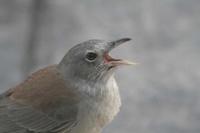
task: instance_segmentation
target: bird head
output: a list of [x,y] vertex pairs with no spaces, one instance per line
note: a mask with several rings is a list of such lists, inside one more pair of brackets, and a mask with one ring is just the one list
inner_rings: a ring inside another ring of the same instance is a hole
[[106,81],[113,73],[116,68],[123,65],[134,65],[135,63],[126,60],[120,59],[116,59],[110,56],[109,53],[110,51],[121,44],[131,40],[130,38],[123,38],[118,40],[109,42],[102,40],[89,40],[82,43],[76,45],[68,51],[68,52],[63,59],[59,65],[63,67],[61,68],[64,69],[66,76],[77,79],[85,80],[88,82],[94,83],[100,80],[102,81]]

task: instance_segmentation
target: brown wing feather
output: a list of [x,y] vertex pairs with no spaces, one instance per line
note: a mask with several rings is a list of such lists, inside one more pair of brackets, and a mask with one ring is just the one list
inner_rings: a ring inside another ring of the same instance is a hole
[[[29,78],[19,85],[11,89],[7,92],[1,96],[0,105],[0,119],[6,119],[10,124],[22,129],[26,129],[31,131],[44,133],[49,132],[57,132],[60,130],[71,128],[75,125],[77,121],[76,118],[78,110],[77,104],[79,103],[79,98],[74,92],[72,88],[67,88],[65,82],[55,66],[50,66],[32,74]],[[0,122],[0,133],[1,131],[1,127],[3,127]],[[13,132],[8,132],[11,133]]]

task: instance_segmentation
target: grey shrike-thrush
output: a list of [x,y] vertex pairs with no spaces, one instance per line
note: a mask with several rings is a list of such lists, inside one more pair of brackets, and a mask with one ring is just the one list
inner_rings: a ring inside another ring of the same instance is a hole
[[0,95],[0,133],[101,133],[103,127],[109,123],[114,117],[118,113],[121,103],[117,85],[113,75],[114,70],[121,65],[134,63],[120,59],[114,59],[108,54],[112,49],[125,42],[130,40],[128,37],[111,42],[107,42],[102,40],[90,40],[79,44],[70,49],[59,64],[55,65],[49,66],[34,73],[23,82],[16,87],[12,88]]

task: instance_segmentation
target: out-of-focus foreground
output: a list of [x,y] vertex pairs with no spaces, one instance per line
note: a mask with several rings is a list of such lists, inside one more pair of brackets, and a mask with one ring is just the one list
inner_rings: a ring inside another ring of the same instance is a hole
[[58,63],[69,48],[78,43],[90,39],[100,39],[111,40],[118,39],[122,37],[131,37],[134,41],[125,44],[113,51],[113,55],[116,57],[126,58],[140,63],[140,65],[133,67],[127,67],[119,70],[116,75],[121,91],[123,105],[119,114],[112,124],[105,128],[104,133],[200,133],[200,80],[200,18],[200,0],[105,0],[93,0],[89,1],[75,0],[0,0],[0,88],[2,92],[19,83],[31,72],[37,69],[53,63]]

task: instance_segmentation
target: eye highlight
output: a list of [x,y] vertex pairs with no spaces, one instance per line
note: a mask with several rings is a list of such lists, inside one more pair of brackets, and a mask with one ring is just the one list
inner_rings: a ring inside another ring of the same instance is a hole
[[98,56],[97,53],[93,52],[88,52],[86,55],[86,60],[92,62],[93,60],[94,62],[97,57]]

